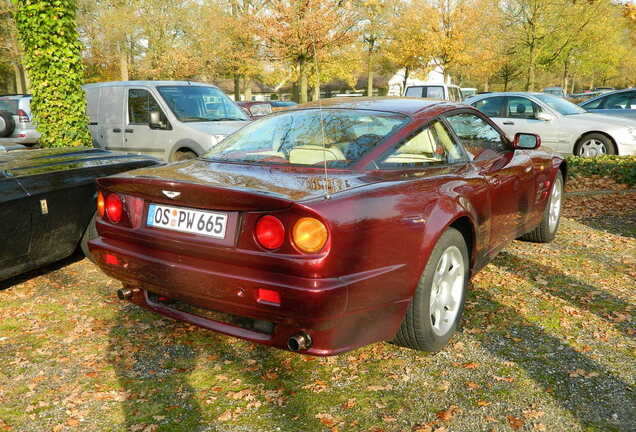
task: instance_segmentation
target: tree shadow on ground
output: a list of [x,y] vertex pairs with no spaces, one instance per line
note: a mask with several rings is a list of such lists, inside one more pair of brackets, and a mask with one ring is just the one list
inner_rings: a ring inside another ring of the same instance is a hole
[[619,217],[614,215],[600,215],[595,217],[577,218],[574,220],[593,229],[607,232],[624,237],[636,238],[636,213],[620,216]]
[[[539,288],[592,313],[606,320],[614,311],[630,317],[633,306],[625,300],[615,296],[602,288],[587,284],[565,274],[557,269],[536,262],[527,258],[521,258],[507,251],[502,251],[498,256],[494,264],[509,272],[519,275],[519,269],[525,269],[530,277],[543,278],[550,284]],[[633,322],[628,320],[612,324],[627,337],[634,338],[633,329]]]
[[[487,291],[474,289],[471,294],[477,303],[471,311],[487,312],[491,319],[498,321],[495,329],[475,335],[483,347],[495,355],[517,364],[538,384],[575,417],[585,427],[595,426],[603,430],[636,430],[636,399],[633,388],[599,363],[576,351],[561,339],[550,335],[544,330],[520,316],[516,310],[499,302]],[[583,370],[588,376],[571,376],[572,371]],[[506,334],[516,337],[520,342],[511,342]]]
[[126,393],[122,408],[125,418],[124,429],[128,431],[140,432],[149,425],[158,424],[161,430],[178,431],[200,431],[202,426],[201,409],[195,395],[195,391],[188,382],[189,376],[196,366],[198,354],[191,346],[184,344],[179,336],[187,332],[187,326],[167,319],[161,319],[132,304],[125,304],[119,311],[111,328],[108,358],[116,373],[120,386]]

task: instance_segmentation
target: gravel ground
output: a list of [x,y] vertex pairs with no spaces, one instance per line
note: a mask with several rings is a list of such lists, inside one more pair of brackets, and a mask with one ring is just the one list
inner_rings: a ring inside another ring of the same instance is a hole
[[162,318],[115,299],[117,285],[87,260],[70,260],[0,286],[0,431],[300,431],[636,431],[634,292],[636,277],[636,240],[617,223],[609,233],[566,218],[555,242],[548,245],[515,242],[474,278],[462,329],[449,347],[434,356],[380,343],[335,358],[317,359],[261,347]]

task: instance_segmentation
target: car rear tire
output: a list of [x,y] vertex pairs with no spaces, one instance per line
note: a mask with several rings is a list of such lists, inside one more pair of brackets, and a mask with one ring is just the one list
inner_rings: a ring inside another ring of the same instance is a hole
[[524,234],[521,238],[523,240],[538,243],[550,243],[554,238],[558,229],[560,222],[563,194],[563,177],[561,171],[557,171],[550,193],[550,197],[545,207],[541,221],[535,229],[528,233]]
[[3,109],[0,113],[0,137],[7,137],[11,135],[15,129],[15,122],[11,113]]
[[178,150],[173,156],[172,161],[176,162],[179,161],[183,161],[197,158],[198,157],[196,153],[192,151],[188,150]]
[[605,135],[598,133],[590,133],[585,135],[580,139],[575,147],[574,155],[582,157],[594,157],[604,155],[616,155],[616,150],[614,144],[610,138]]
[[463,235],[457,230],[450,227],[440,238],[434,248],[417,285],[415,292],[400,328],[392,342],[398,345],[417,350],[433,352],[438,351],[446,345],[456,330],[461,319],[464,307],[465,296],[469,277],[469,262],[468,249]]
[[88,242],[93,239],[97,237],[98,235],[96,228],[96,213],[94,213],[92,218],[85,230],[80,243],[80,247],[83,253],[90,261],[95,262],[95,260],[90,252],[88,246]]

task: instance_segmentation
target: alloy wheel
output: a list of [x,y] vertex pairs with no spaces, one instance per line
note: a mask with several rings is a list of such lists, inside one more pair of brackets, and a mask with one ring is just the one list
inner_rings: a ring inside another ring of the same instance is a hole
[[561,208],[562,192],[563,186],[562,181],[560,176],[557,176],[552,189],[549,204],[548,225],[550,232],[555,232],[559,219]]
[[607,149],[606,144],[601,141],[597,139],[592,138],[583,142],[580,146],[578,152],[578,156],[587,157],[594,157],[607,154]]
[[463,293],[465,273],[465,264],[461,251],[455,246],[450,246],[442,253],[437,264],[434,276],[431,290],[429,307],[431,324],[434,333],[439,336],[445,335],[453,326],[457,318],[461,303]]

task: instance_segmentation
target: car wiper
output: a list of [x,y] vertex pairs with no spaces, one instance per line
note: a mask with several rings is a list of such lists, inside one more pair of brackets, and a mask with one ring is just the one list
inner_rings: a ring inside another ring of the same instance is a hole
[[225,121],[242,120],[246,120],[241,118],[235,117],[220,117],[222,118],[208,119],[210,121]]

